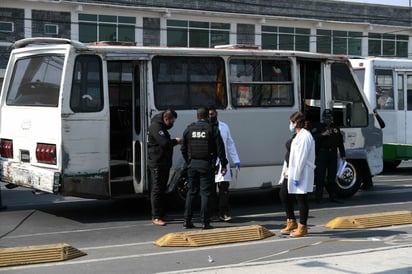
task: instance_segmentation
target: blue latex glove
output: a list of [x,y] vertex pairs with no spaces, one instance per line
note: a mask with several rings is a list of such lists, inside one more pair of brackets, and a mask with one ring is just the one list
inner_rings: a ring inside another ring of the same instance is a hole
[[296,186],[300,185],[299,184],[299,181],[295,180],[293,180],[293,184]]
[[238,169],[240,169],[240,162],[236,162],[238,163],[235,163],[235,167]]

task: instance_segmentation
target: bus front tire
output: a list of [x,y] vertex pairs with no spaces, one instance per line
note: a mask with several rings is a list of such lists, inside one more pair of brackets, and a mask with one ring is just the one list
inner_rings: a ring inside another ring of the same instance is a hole
[[348,161],[344,171],[341,177],[337,178],[337,183],[336,192],[337,196],[341,198],[345,198],[353,196],[359,189],[362,181],[363,176],[361,172],[360,173],[361,167],[360,163],[353,163]]

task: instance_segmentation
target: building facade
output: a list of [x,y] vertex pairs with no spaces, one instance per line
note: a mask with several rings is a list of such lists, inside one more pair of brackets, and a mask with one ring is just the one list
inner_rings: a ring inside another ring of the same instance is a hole
[[181,0],[146,1],[134,0],[3,0],[0,9],[0,79],[3,78],[12,44],[17,40],[30,37],[58,37],[76,40],[87,43],[97,41],[128,41],[144,46],[212,47],[225,44],[242,44],[255,45],[261,48],[270,49],[298,50],[361,56],[392,56],[408,58],[412,56],[411,24],[412,20],[412,9],[408,7],[399,7],[324,0],[264,0],[259,1],[241,0],[237,1],[225,0],[216,1],[212,0],[193,1]]

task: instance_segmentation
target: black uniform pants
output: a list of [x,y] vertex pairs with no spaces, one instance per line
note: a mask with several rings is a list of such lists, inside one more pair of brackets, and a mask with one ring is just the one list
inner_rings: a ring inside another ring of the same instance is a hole
[[229,182],[225,181],[221,181],[223,182],[218,182],[219,194],[219,216],[221,216],[228,215],[229,211]]
[[327,179],[327,183],[326,188],[329,194],[330,199],[336,199],[336,184],[337,162],[337,149],[324,149],[320,148],[317,154],[316,159],[315,179],[316,185],[316,199],[321,200],[323,196],[323,189],[325,186],[325,178]]
[[294,204],[296,199],[299,210],[299,223],[303,225],[307,225],[307,221],[309,213],[308,198],[308,194],[289,194],[287,184],[288,184],[287,179],[284,179],[279,193],[280,197],[280,199],[285,210],[287,219],[296,219],[294,212]]
[[188,190],[186,200],[184,216],[185,221],[191,222],[193,215],[192,206],[193,202],[197,195],[200,193],[201,202],[200,217],[202,223],[206,224],[210,222],[209,209],[208,205],[210,196],[212,192],[212,188],[215,187],[214,178],[214,171],[211,164],[205,160],[205,164],[201,166],[189,165],[188,174]]
[[165,214],[164,206],[165,194],[168,180],[169,176],[170,168],[161,166],[160,166],[150,168],[151,180],[151,198],[152,218],[157,218],[161,219]]

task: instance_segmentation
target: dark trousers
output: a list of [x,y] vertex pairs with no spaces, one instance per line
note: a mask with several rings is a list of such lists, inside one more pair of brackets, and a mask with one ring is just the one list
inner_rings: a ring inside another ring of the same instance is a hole
[[218,182],[219,194],[219,216],[228,215],[229,211],[229,182],[225,181],[221,182]]
[[325,178],[327,179],[327,183],[326,188],[329,194],[330,199],[336,199],[336,183],[337,161],[337,149],[319,149],[316,158],[315,180],[316,184],[316,199],[321,200],[323,196],[323,189],[325,186]]
[[279,194],[280,195],[280,199],[285,210],[287,219],[296,219],[294,212],[294,204],[297,200],[297,204],[299,209],[299,223],[303,225],[307,225],[307,221],[309,213],[308,198],[308,194],[289,194],[288,192],[287,183],[287,179],[285,179],[282,184]]
[[164,206],[165,194],[168,180],[169,176],[170,168],[166,167],[159,166],[150,168],[151,180],[151,198],[152,218],[162,218],[165,214]]
[[3,204],[2,203],[2,199],[1,186],[0,189],[0,210],[4,208]]
[[200,218],[202,223],[207,224],[210,222],[209,207],[208,208],[209,200],[210,196],[212,192],[212,188],[215,187],[214,178],[214,172],[211,165],[209,164],[205,167],[195,167],[189,166],[188,173],[188,186],[189,186],[187,194],[185,208],[184,217],[185,221],[191,222],[193,215],[192,206],[194,200],[200,192],[201,203]]

